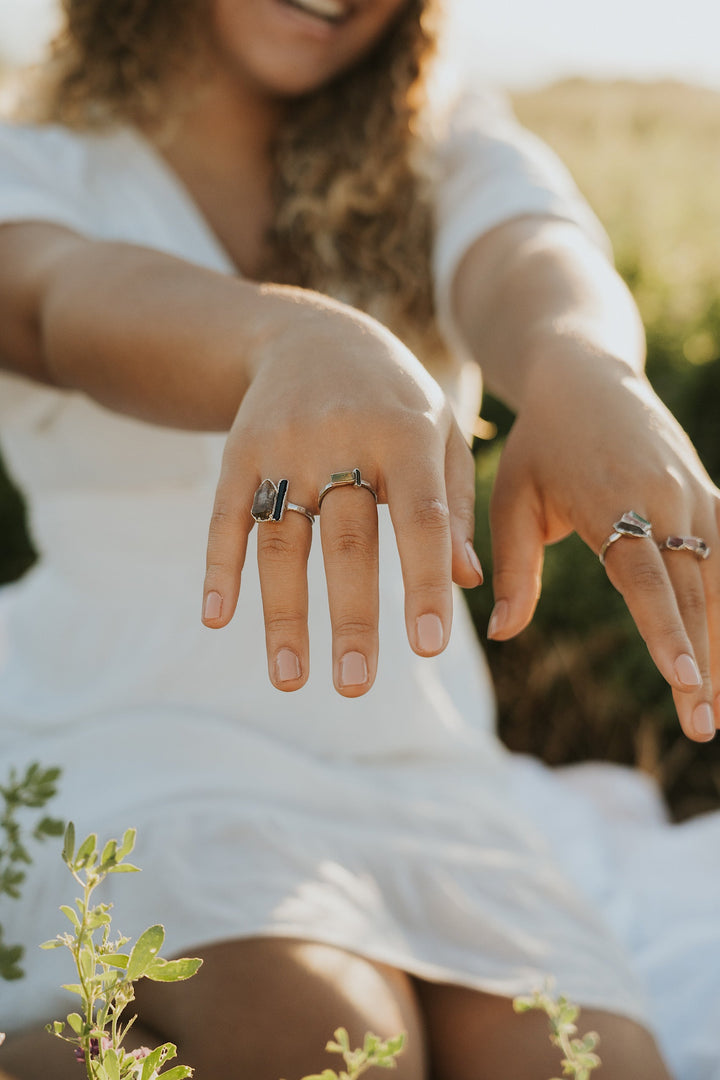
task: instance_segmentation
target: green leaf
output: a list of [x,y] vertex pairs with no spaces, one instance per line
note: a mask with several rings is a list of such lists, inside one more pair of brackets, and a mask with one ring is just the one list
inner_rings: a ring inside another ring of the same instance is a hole
[[76,931],[79,931],[81,927],[80,921],[74,909],[68,905],[61,905],[60,910],[67,918],[71,923]]
[[24,972],[19,963],[24,954],[24,949],[22,945],[8,946],[0,945],[0,978],[9,981],[15,981],[23,977]]
[[145,971],[144,975],[153,981],[168,982],[182,981],[193,976],[203,963],[202,959],[196,958],[182,958],[170,961],[157,957]]
[[93,833],[88,836],[79,847],[74,859],[73,866],[76,871],[86,867],[91,861],[96,854],[97,842],[97,835]]
[[57,1020],[46,1026],[46,1030],[50,1033],[56,1035],[61,1035],[64,1031],[66,1024],[62,1021]]
[[343,1053],[350,1051],[350,1045],[348,1031],[342,1027],[334,1030],[334,1038],[340,1046]]
[[126,969],[129,961],[129,955],[120,953],[109,953],[107,954],[100,954],[99,958],[101,962],[121,969]]
[[181,1080],[192,1075],[192,1068],[185,1066],[176,1066],[168,1071],[161,1074],[161,1080]]
[[78,995],[82,997],[83,995],[83,990],[81,984],[63,984],[61,988]]
[[140,872],[141,868],[129,863],[123,863],[121,864],[116,864],[110,867],[107,872],[110,873],[123,873]]
[[124,859],[133,849],[135,845],[137,830],[133,828],[128,828],[123,835],[123,839],[117,852],[117,858],[118,862]]
[[165,1049],[164,1045],[155,1049],[143,1060],[142,1065],[141,1080],[151,1080],[153,1075],[159,1067],[165,1056],[163,1052]]
[[103,1053],[102,1063],[109,1080],[120,1080],[120,1065],[117,1053],[114,1048],[110,1048]]
[[46,941],[39,946],[41,949],[46,950],[63,947],[65,946],[65,942],[57,938]]
[[38,839],[63,835],[65,828],[64,821],[45,816],[36,825],[34,831],[34,836]]
[[75,831],[73,822],[71,820],[67,825],[65,832],[62,856],[63,860],[68,864],[72,863],[74,857],[75,837]]
[[103,868],[106,863],[113,863],[117,857],[117,840],[111,839],[106,842],[100,857],[100,863]]
[[127,977],[129,981],[134,981],[146,974],[147,970],[154,962],[163,943],[165,935],[164,926],[157,924],[143,931],[131,951],[127,968]]
[[84,1024],[81,1016],[77,1013],[73,1012],[67,1016],[67,1022],[74,1032],[79,1035],[82,1033]]

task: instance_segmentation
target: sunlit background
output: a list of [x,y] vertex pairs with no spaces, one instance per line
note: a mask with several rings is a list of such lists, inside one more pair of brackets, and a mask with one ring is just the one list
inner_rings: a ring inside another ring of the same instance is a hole
[[[577,74],[600,78],[676,79],[720,88],[720,5],[714,0],[603,0],[602,5],[576,0],[502,0],[489,3],[484,0],[449,0],[454,27],[452,35],[457,57],[508,88],[525,88]],[[57,0],[0,0],[0,56],[7,60],[25,60],[35,57],[54,23]]]

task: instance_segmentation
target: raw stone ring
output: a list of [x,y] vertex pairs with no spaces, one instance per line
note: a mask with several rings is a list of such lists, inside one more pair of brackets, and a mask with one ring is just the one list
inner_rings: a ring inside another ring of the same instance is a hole
[[707,559],[710,554],[710,548],[706,541],[699,537],[695,536],[679,536],[671,535],[658,545],[660,551],[680,551],[684,550],[692,552],[699,561]]
[[652,528],[650,522],[634,511],[627,511],[613,526],[613,531],[604,542],[598,556],[601,563],[605,567],[605,556],[610,545],[623,537],[652,539]]
[[276,486],[270,479],[264,479],[255,492],[251,510],[251,515],[256,522],[261,523],[281,521],[287,509],[303,514],[313,525],[315,516],[307,508],[289,501],[287,497],[288,483],[287,479],[281,479]]
[[330,481],[322,488],[318,495],[318,507],[321,507],[322,502],[326,495],[334,488],[344,486],[352,486],[364,488],[370,492],[377,503],[377,493],[369,482],[362,479],[360,471],[357,467],[355,469],[332,473]]

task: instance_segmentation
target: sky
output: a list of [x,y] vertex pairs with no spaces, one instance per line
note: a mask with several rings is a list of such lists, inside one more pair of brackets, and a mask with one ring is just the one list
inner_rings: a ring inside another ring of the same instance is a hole
[[[555,79],[577,75],[601,78],[677,79],[720,88],[720,2],[713,0],[543,0],[449,0],[452,10],[451,31],[454,52],[463,63],[486,76],[487,80],[513,89],[537,86]],[[14,59],[32,59],[52,27],[56,0],[0,0],[0,55]]]

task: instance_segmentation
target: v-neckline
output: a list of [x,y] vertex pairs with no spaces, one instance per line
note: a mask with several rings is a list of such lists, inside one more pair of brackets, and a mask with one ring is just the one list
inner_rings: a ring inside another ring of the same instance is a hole
[[172,168],[150,140],[138,129],[129,125],[123,128],[124,133],[145,159],[149,168],[179,204],[201,234],[206,246],[210,248],[217,261],[229,275],[240,277],[245,277],[218,236],[182,179]]

